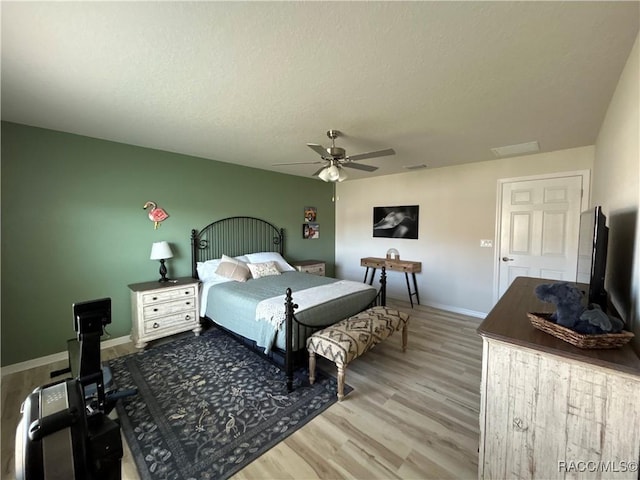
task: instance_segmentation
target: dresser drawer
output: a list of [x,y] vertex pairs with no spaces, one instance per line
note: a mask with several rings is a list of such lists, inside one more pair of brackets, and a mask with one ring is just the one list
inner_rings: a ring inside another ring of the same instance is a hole
[[148,305],[143,307],[143,314],[145,318],[148,318],[168,315],[194,309],[195,307],[195,299],[191,296],[190,298],[169,302]]
[[182,326],[188,327],[191,325],[195,325],[198,318],[194,309],[189,311],[181,312],[155,319],[151,319],[144,322],[144,334],[147,335],[167,329],[173,329]]
[[186,286],[182,288],[168,289],[164,291],[159,291],[142,294],[142,301],[143,305],[149,305],[189,297],[195,297],[196,293],[195,286]]

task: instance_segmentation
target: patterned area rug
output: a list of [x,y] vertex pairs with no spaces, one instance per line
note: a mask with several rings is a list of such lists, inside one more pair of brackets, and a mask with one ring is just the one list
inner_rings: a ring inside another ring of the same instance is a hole
[[309,421],[336,401],[336,380],[320,371],[313,386],[308,384],[307,370],[296,372],[293,393],[287,394],[285,374],[270,362],[213,327],[198,337],[187,336],[109,362],[118,389],[138,388],[138,395],[118,400],[117,409],[123,432],[129,444],[142,479],[193,480],[228,478]]

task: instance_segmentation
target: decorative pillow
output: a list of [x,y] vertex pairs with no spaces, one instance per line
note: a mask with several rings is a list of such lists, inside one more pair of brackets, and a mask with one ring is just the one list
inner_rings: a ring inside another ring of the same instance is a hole
[[228,256],[223,255],[220,264],[215,272],[216,274],[236,281],[243,282],[247,281],[247,279],[251,278],[251,273],[244,262]]
[[274,261],[267,261],[269,262],[257,263],[251,263],[247,264],[247,266],[251,272],[252,277],[255,279],[262,277],[274,275],[280,275],[281,273],[278,268]]
[[262,263],[266,262],[271,261],[275,262],[280,272],[293,271],[297,270],[294,267],[287,263],[280,253],[276,252],[260,252],[256,253],[246,254],[245,257],[250,261],[247,263]]
[[197,268],[198,278],[203,282],[208,282],[216,277],[216,271],[220,264],[221,259],[216,259],[212,260],[209,260],[205,262],[197,262]]

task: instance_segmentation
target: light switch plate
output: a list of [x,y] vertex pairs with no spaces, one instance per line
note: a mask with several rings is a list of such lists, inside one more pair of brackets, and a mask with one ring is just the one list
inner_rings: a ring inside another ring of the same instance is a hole
[[480,247],[487,248],[492,248],[493,246],[493,241],[489,239],[481,239],[480,242]]

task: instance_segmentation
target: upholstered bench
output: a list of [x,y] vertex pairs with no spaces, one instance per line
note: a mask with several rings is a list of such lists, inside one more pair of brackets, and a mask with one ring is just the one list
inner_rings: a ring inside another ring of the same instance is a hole
[[309,354],[309,380],[312,385],[315,380],[316,354],[320,355],[335,363],[338,371],[337,382],[337,395],[339,400],[343,400],[344,394],[345,370],[349,362],[358,357],[388,337],[394,332],[402,329],[402,349],[406,352],[407,342],[407,330],[409,315],[387,307],[377,306],[366,310],[312,334],[307,340],[307,347]]

